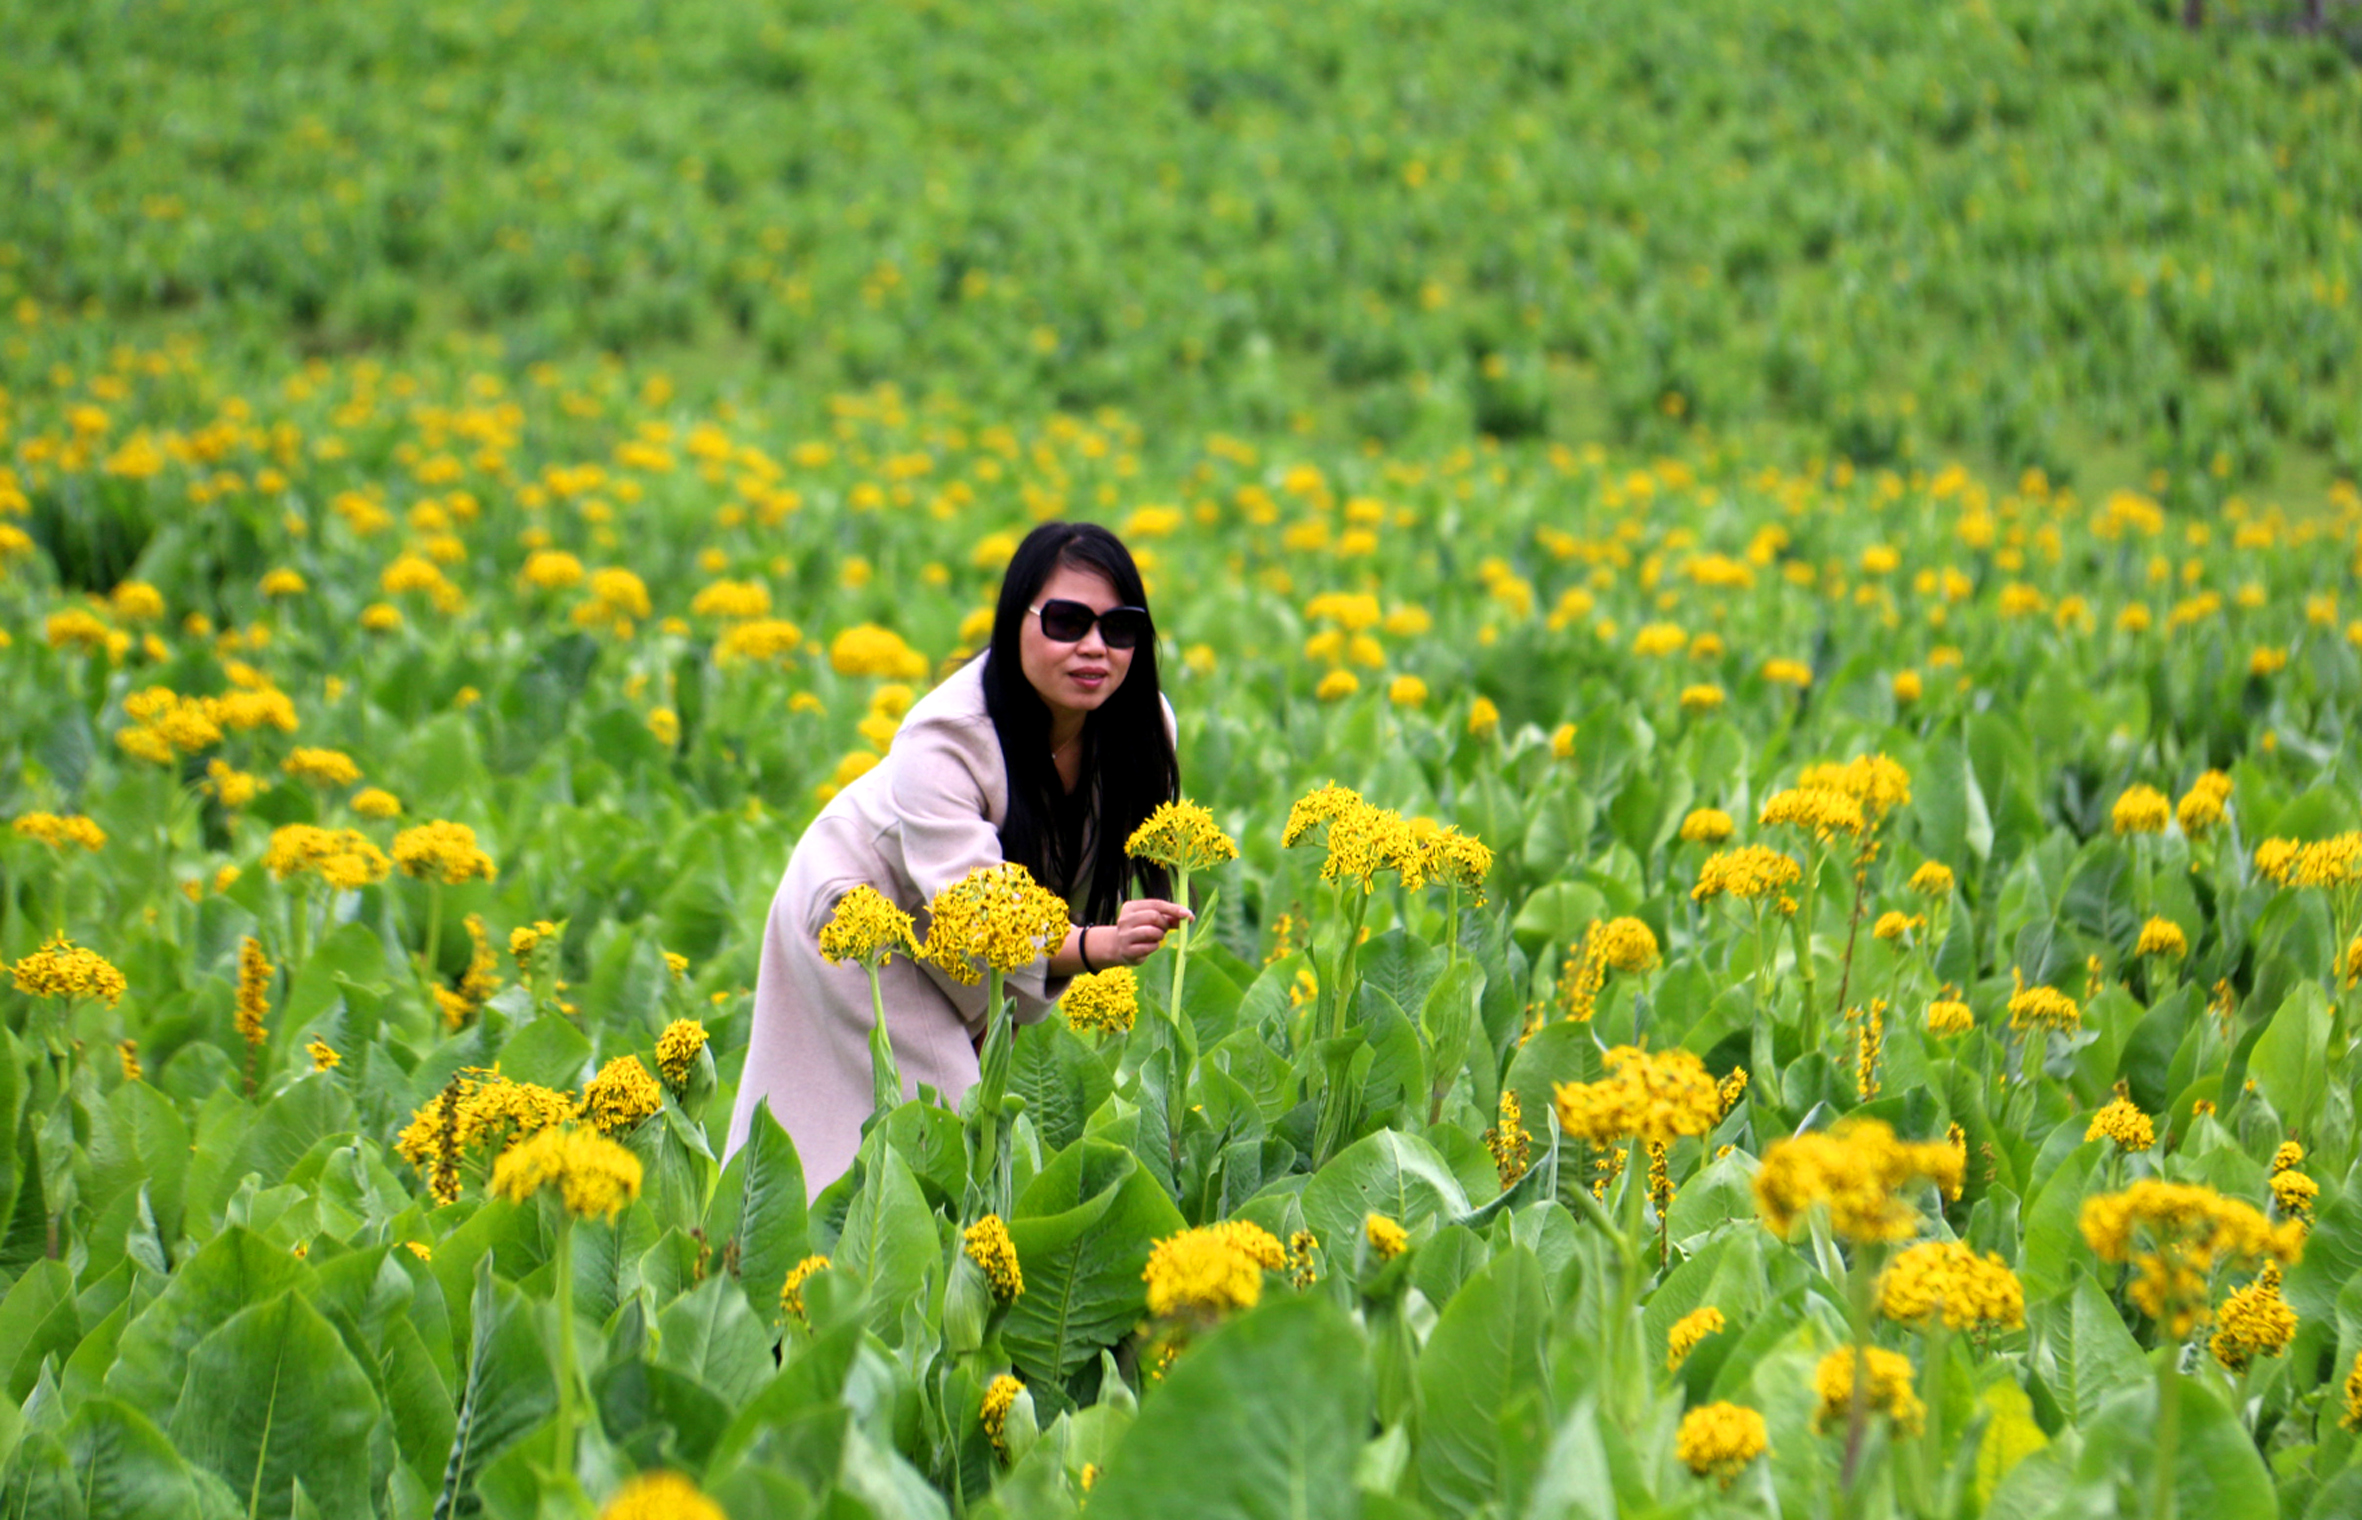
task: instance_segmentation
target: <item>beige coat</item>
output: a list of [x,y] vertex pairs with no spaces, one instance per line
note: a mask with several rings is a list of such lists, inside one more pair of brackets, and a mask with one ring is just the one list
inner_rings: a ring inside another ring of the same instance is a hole
[[[764,936],[748,1049],[729,1129],[725,1157],[745,1142],[756,1102],[764,1097],[793,1140],[813,1195],[849,1168],[873,1104],[868,1037],[874,1019],[865,973],[857,964],[829,965],[818,953],[817,938],[844,892],[866,883],[924,922],[922,908],[934,895],[972,869],[1002,863],[998,830],[1007,810],[1005,760],[984,701],[979,655],[918,701],[905,716],[882,763],[844,788],[815,818],[795,848],[772,904]],[[937,969],[898,955],[880,974],[888,1029],[907,1100],[923,1082],[954,1104],[977,1079],[987,987],[959,985]],[[1065,989],[1066,978],[1049,978],[1046,959],[1007,976],[1019,1022],[1039,1021]],[[1080,904],[1089,891],[1087,866],[1071,900]],[[1085,827],[1085,860],[1095,844],[1095,827]]]

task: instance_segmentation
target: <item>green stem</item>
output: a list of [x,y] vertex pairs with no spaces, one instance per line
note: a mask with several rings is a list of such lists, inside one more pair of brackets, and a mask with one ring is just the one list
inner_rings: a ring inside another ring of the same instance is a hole
[[579,1377],[574,1319],[573,1233],[575,1221],[571,1211],[560,1210],[554,1262],[559,1364],[554,1438],[559,1473],[571,1476],[575,1466],[575,1402]]
[[423,968],[429,988],[439,985],[439,946],[442,911],[442,882],[438,875],[428,878],[429,908]]
[[2181,1348],[2179,1341],[2172,1341],[2160,1351],[2158,1365],[2158,1435],[2155,1462],[2155,1486],[2149,1520],[2174,1520],[2177,1495],[2175,1473],[2180,1417],[2179,1361]]
[[869,1037],[873,1090],[873,1109],[880,1114],[889,1112],[902,1101],[902,1084],[897,1062],[892,1049],[882,997],[879,968],[876,964],[865,964],[873,1011],[873,1026]]
[[[1176,939],[1168,1000],[1168,1009],[1177,1026],[1183,1016],[1182,993],[1193,924],[1185,920],[1175,928]],[[1189,872],[1184,869],[1176,872],[1177,901],[1184,908],[1188,907]]]

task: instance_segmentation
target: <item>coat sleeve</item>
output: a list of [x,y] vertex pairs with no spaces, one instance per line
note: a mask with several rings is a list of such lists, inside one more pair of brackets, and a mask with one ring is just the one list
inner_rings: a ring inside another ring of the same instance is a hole
[[[896,735],[891,795],[905,876],[921,904],[977,867],[1003,864],[999,832],[990,817],[989,797],[1003,785],[997,741],[967,726],[930,722]],[[1046,956],[1004,977],[1015,998],[1019,1022],[1038,1022],[1066,988],[1067,977],[1051,978]],[[958,1009],[972,1039],[985,1033],[985,985],[964,986],[930,964],[924,970]]]

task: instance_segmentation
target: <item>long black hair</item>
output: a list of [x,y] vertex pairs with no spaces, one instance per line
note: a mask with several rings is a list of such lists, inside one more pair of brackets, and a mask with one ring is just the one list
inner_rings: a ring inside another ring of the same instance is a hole
[[[1082,862],[1066,860],[1055,813],[1063,790],[1049,747],[1050,710],[1022,671],[1021,638],[1025,618],[1052,573],[1062,565],[1104,576],[1123,605],[1148,607],[1144,585],[1130,552],[1113,533],[1095,524],[1052,522],[1035,527],[1017,547],[1004,574],[982,680],[986,703],[1004,758],[1009,806],[1000,833],[1004,858],[1023,865],[1045,884],[1069,889]],[[1124,843],[1156,807],[1179,796],[1178,761],[1164,722],[1155,641],[1151,636],[1134,647],[1125,679],[1084,721],[1079,788],[1099,787],[1086,922],[1111,923],[1135,878],[1146,895],[1162,896],[1169,889],[1163,869],[1126,857]]]

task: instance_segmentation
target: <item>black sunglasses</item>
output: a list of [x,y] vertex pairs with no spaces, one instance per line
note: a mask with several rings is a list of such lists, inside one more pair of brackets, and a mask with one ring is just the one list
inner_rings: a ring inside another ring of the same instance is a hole
[[1152,628],[1149,611],[1135,606],[1118,606],[1101,613],[1078,601],[1052,598],[1028,610],[1039,618],[1044,636],[1057,643],[1073,643],[1082,640],[1096,623],[1105,644],[1111,649],[1130,650],[1151,634]]

